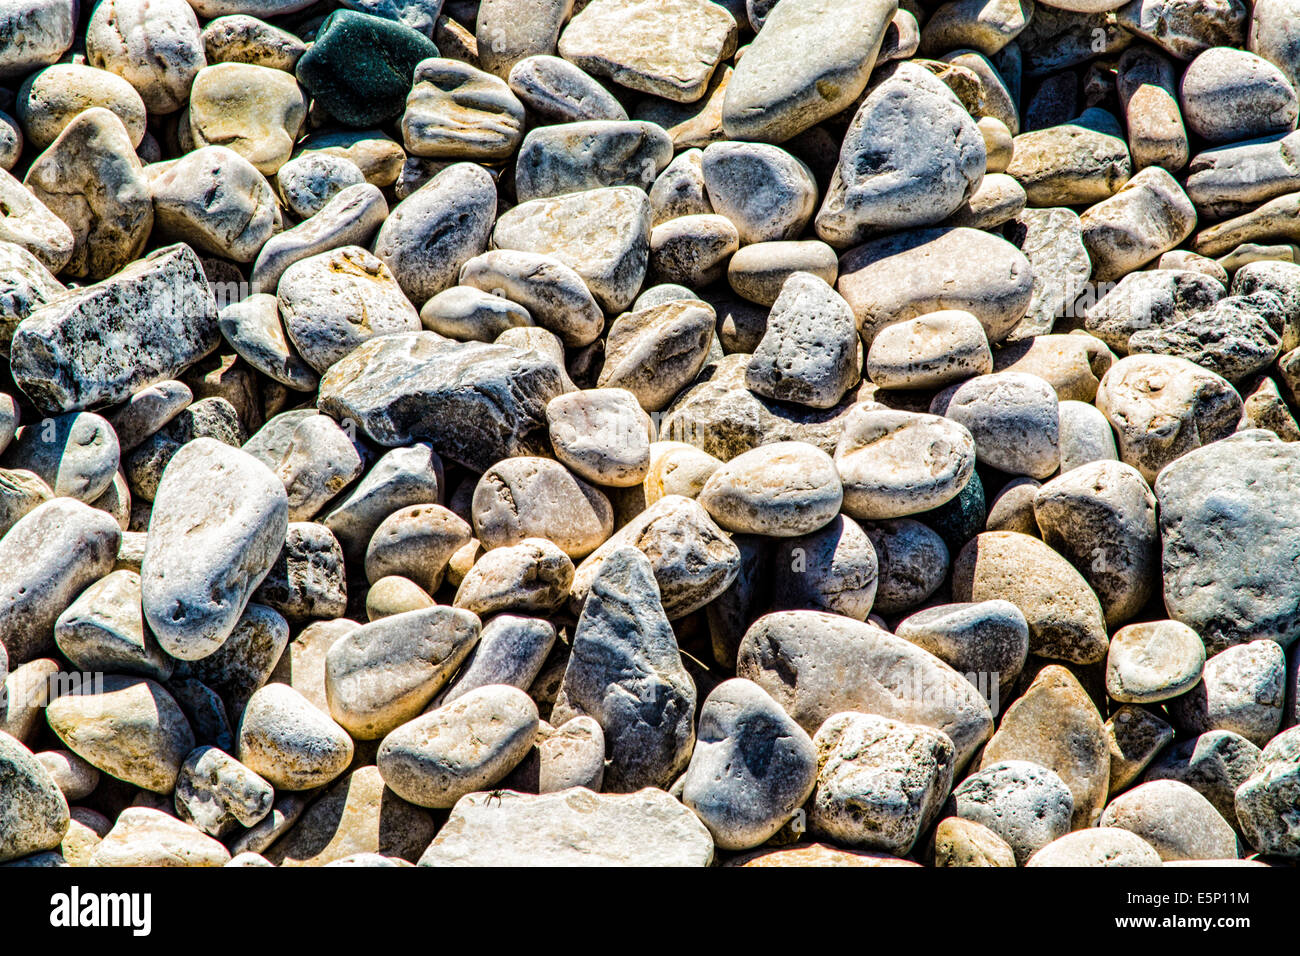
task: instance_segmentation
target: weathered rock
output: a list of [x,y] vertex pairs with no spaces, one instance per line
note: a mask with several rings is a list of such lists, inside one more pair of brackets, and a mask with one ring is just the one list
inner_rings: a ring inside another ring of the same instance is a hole
[[109,675],[76,693],[59,696],[45,710],[49,725],[67,747],[98,770],[154,793],[169,794],[174,788],[182,763],[196,745],[192,730],[181,708],[164,688],[150,679]]
[[141,573],[143,613],[165,651],[182,660],[198,660],[216,651],[231,633],[251,595],[269,571],[284,543],[288,524],[288,508],[283,486],[270,470],[249,455],[209,438],[198,438],[181,449],[171,460],[155,498]]
[[522,760],[533,743],[538,725],[537,705],[520,689],[503,685],[490,685],[476,689],[390,732],[382,742],[375,760],[386,785],[401,797],[419,806],[442,808],[453,806],[465,795],[491,788]]
[[645,865],[708,866],[713,859],[714,847],[710,833],[696,815],[662,790],[647,788],[632,794],[596,794],[581,787],[538,796],[504,792],[499,797],[491,794],[471,794],[458,801],[449,818],[420,860],[420,866],[530,865]]
[[270,683],[255,692],[245,709],[238,731],[238,751],[236,755],[240,762],[272,784],[278,791],[309,790],[328,783],[343,773],[352,760],[354,744],[347,732],[300,693],[284,684]]
[[[873,625],[814,611],[789,611],[764,615],[751,626],[740,647],[736,674],[754,681],[776,699],[805,730],[816,730],[831,714],[853,710],[932,727],[949,735],[956,748],[955,767],[960,770],[993,730],[989,707],[969,682],[928,652]],[[882,671],[883,661],[893,662]]]
[[1206,660],[1200,683],[1169,705],[1171,718],[1180,729],[1193,734],[1199,734],[1214,730],[1228,730],[1240,734],[1256,746],[1263,747],[1281,728],[1286,672],[1285,654],[1274,640],[1258,639],[1248,643],[1231,646]]
[[740,455],[715,470],[699,493],[698,501],[723,528],[736,533],[762,534],[773,537],[792,537],[813,532],[823,527],[839,513],[843,495],[835,464],[824,452],[802,442],[781,442],[766,445]]
[[1059,838],[1035,852],[1025,864],[1029,867],[1124,867],[1161,866],[1161,858],[1152,846],[1136,834],[1113,827],[1104,827],[1071,833]]
[[325,656],[325,690],[330,715],[356,739],[378,739],[418,716],[448,681],[480,638],[478,617],[460,609],[433,607],[393,615],[357,628],[335,641]]
[[44,412],[58,413],[123,401],[140,389],[172,378],[213,349],[219,340],[216,305],[197,256],[182,243],[154,251],[104,282],[84,287],[34,310],[14,335],[11,350],[12,372],[17,383]]
[[562,723],[575,716],[590,715],[602,725],[611,759],[604,782],[612,792],[632,792],[644,785],[666,786],[686,767],[696,737],[692,721],[697,691],[680,658],[677,643],[660,600],[660,591],[650,559],[633,547],[617,547],[604,556],[590,586],[574,636],[572,651],[552,716],[552,723]]
[[68,803],[47,770],[22,743],[6,733],[0,732],[0,772],[6,781],[0,797],[0,862],[5,862],[31,854],[59,847],[69,826]]
[[1159,780],[1143,784],[1119,796],[1107,806],[1099,822],[1100,827],[1117,827],[1134,833],[1148,842],[1157,852],[1163,861],[1236,859],[1239,855],[1236,835],[1231,827],[1204,797],[1188,785],[1172,780]]
[[1071,790],[1055,772],[1035,762],[1020,760],[1007,760],[987,766],[969,777],[954,789],[947,810],[959,817],[984,825],[1000,837],[1011,847],[1017,863],[1022,865],[1038,850],[1070,832],[1073,804]]
[[1292,728],[1273,739],[1261,752],[1257,769],[1237,790],[1235,805],[1237,818],[1248,841],[1261,853],[1293,858],[1300,855],[1300,845],[1297,841],[1295,828],[1290,816],[1293,811],[1300,774],[1300,730]]
[[319,409],[337,419],[355,421],[374,442],[391,447],[426,439],[440,455],[482,471],[501,459],[542,449],[545,407],[561,390],[560,370],[545,357],[506,346],[455,342],[428,331],[381,336],[366,342],[328,370],[321,383]]
[[939,812],[951,786],[955,750],[947,735],[932,728],[860,713],[835,713],[822,724],[813,741],[817,749],[817,779],[808,822],[814,832],[856,847],[881,850],[899,855],[909,852],[919,835]]

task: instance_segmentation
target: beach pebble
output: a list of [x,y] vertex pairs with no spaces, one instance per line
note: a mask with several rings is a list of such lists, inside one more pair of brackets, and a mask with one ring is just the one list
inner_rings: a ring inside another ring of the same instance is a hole
[[489,789],[519,763],[533,744],[538,725],[537,705],[521,690],[506,685],[492,684],[472,690],[463,696],[401,726],[384,736],[375,762],[388,788],[415,805],[436,808],[451,807],[466,794]]
[[1160,856],[1152,846],[1135,833],[1114,827],[1101,827],[1067,834],[1039,849],[1024,864],[1028,867],[1127,867],[1160,866],[1162,862]]
[[1037,763],[1023,760],[1008,760],[995,763],[968,777],[954,789],[946,810],[954,815],[987,827],[1009,845],[1018,864],[1022,865],[1037,851],[1070,832],[1073,802],[1070,790],[1057,774]]
[[1192,629],[1175,621],[1166,620],[1134,624],[1121,628],[1112,635],[1106,663],[1106,682],[1108,695],[1119,702],[1152,703],[1177,697],[1187,693],[1200,679],[1205,662],[1205,650],[1200,638]]
[[752,682],[738,678],[722,682],[705,700],[701,709],[698,739],[683,782],[682,801],[697,813],[709,828],[718,847],[730,850],[749,849],[766,841],[784,825],[796,808],[808,798],[817,779],[818,758],[813,741],[766,692]]
[[231,854],[220,842],[193,826],[163,811],[143,806],[125,808],[114,823],[112,830],[96,845],[90,855],[90,865],[98,867],[222,867],[230,862]]
[[1108,805],[1099,822],[1099,827],[1115,827],[1130,831],[1143,839],[1155,849],[1162,861],[1237,859],[1239,842],[1233,829],[1204,797],[1188,785],[1174,780],[1158,780],[1139,785],[1116,798]]
[[1289,817],[1295,800],[1297,786],[1300,782],[1300,731],[1293,727],[1273,739],[1261,752],[1256,770],[1236,791],[1236,817],[1246,838],[1253,847],[1264,854],[1293,858],[1300,854],[1300,845]]
[[1281,728],[1286,662],[1282,648],[1272,640],[1261,639],[1230,647],[1206,659],[1200,682],[1168,706],[1175,726],[1189,733],[1200,734],[1214,730],[1225,730],[1238,733],[1259,748],[1265,746]]

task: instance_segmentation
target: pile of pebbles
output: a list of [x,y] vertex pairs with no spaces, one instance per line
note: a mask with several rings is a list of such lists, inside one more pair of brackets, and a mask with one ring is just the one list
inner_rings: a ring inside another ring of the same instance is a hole
[[1286,0],[616,0],[0,0],[0,862],[16,866],[585,864],[943,866],[1277,865],[1299,859],[1300,475],[1300,1]]

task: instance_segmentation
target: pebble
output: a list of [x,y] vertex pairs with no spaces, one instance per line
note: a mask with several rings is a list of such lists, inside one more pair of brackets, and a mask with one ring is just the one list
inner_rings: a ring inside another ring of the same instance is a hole
[[841,249],[862,241],[881,229],[906,229],[933,225],[949,217],[973,197],[984,175],[986,159],[983,137],[955,94],[939,79],[922,67],[905,63],[871,89],[847,129],[837,169],[816,218],[817,236]]
[[438,504],[418,504],[397,509],[382,520],[369,539],[364,560],[367,579],[372,583],[388,575],[403,575],[431,594],[439,589],[450,557],[474,536],[469,524],[447,509]]
[[1287,661],[1281,647],[1272,640],[1262,639],[1232,646],[1213,655],[1205,662],[1199,683],[1169,705],[1170,715],[1176,726],[1188,733],[1199,734],[1214,730],[1227,730],[1239,734],[1258,747],[1264,747],[1281,729]]
[[796,272],[787,278],[768,315],[767,327],[750,360],[746,373],[746,386],[754,393],[777,401],[792,402],[815,408],[831,408],[839,403],[847,391],[858,383],[860,375],[859,340],[852,310],[827,282],[812,273]]
[[0,796],[0,863],[59,847],[69,826],[68,804],[56,783],[42,763],[18,740],[0,731],[0,764],[5,780],[5,786]]
[[613,530],[613,512],[608,499],[601,491],[574,475],[557,462],[542,458],[519,457],[498,463],[483,474],[474,490],[472,509],[474,533],[486,549],[514,545],[529,537],[541,537],[552,541],[573,559],[583,558],[608,539]]
[[1035,852],[1024,865],[1028,867],[1137,867],[1162,865],[1161,857],[1153,847],[1139,836],[1129,831],[1113,827],[1103,827],[1066,834]]
[[1235,806],[1235,792],[1259,767],[1261,750],[1241,735],[1225,730],[1213,730],[1184,740],[1165,750],[1148,766],[1143,775],[1143,782],[1158,780],[1175,780],[1188,785],[1206,797],[1225,819],[1231,822],[1237,821]]
[[86,29],[85,39],[87,64],[119,75],[134,87],[151,114],[170,114],[184,105],[195,77],[206,63],[199,23],[193,8],[182,0],[110,0],[95,6]]
[[917,514],[942,505],[956,497],[970,480],[975,468],[976,444],[967,427],[945,417],[862,405],[854,409],[845,420],[843,433],[835,449],[834,464],[843,484],[844,512],[858,519],[877,520]]
[[49,774],[66,800],[72,801],[82,799],[94,791],[100,780],[100,772],[80,757],[67,750],[52,750],[35,754],[36,758]]
[[690,103],[699,99],[719,62],[735,53],[738,29],[735,19],[723,9],[704,0],[593,0],[571,19],[558,38],[559,55],[595,76],[605,77],[626,88],[663,97],[673,102]]
[[1085,402],[1071,401],[1061,401],[1058,406],[1059,425],[1060,471],[1061,475],[1091,464],[1119,460],[1113,431],[1105,416],[1094,406]]
[[524,202],[502,214],[492,232],[492,244],[497,248],[551,255],[574,270],[586,283],[589,290],[603,309],[614,314],[630,307],[644,280],[649,260],[649,238],[652,220],[649,199],[641,189],[631,186],[609,186]]
[[827,524],[839,511],[843,495],[835,464],[827,454],[802,442],[779,442],[765,445],[736,457],[713,472],[698,495],[698,501],[723,528],[734,533],[762,534],[771,537],[793,537],[814,532]]
[[177,781],[175,802],[178,818],[196,827],[211,836],[221,838],[235,832],[241,827],[253,827],[270,812],[274,795],[272,786],[229,755],[214,747],[204,746],[197,749],[186,758]]
[[352,630],[332,644],[325,657],[325,691],[330,716],[356,740],[377,740],[416,718],[450,679],[480,638],[478,617],[464,610],[437,606],[388,616]]
[[609,759],[603,786],[611,792],[633,792],[647,786],[666,787],[686,768],[697,734],[692,722],[697,690],[684,665],[664,607],[650,559],[633,547],[618,547],[603,558],[591,584],[573,638],[572,650],[550,721],[561,724],[576,716],[592,716],[604,729]]
[[1231,646],[1267,638],[1288,646],[1296,637],[1293,609],[1298,598],[1288,570],[1296,546],[1291,539],[1287,488],[1294,458],[1289,444],[1264,431],[1252,430],[1193,451],[1164,468],[1156,482],[1163,560],[1163,591],[1170,617],[1190,626],[1201,636],[1209,653],[1217,653]]
[[1034,853],[1070,832],[1074,809],[1071,791],[1055,772],[1035,762],[1014,759],[994,763],[969,776],[954,789],[945,810],[958,817],[985,826],[1009,845],[1018,865],[1024,865]]
[[533,744],[538,725],[537,706],[521,689],[494,684],[471,690],[467,694],[393,730],[383,738],[375,762],[388,788],[414,805],[435,808],[450,808],[468,794],[489,789],[520,762]]
[[1080,217],[1082,240],[1092,262],[1092,279],[1099,282],[1115,280],[1135,271],[1178,245],[1192,233],[1197,221],[1196,210],[1173,176],[1161,167],[1153,166],[1139,171],[1111,196],[1089,207]]
[[495,615],[483,628],[480,637],[462,666],[453,684],[440,699],[440,704],[447,704],[473,690],[493,684],[504,684],[527,691],[540,671],[556,639],[556,628],[544,619],[507,614]]
[[1132,355],[1118,360],[1104,376],[1098,388],[1096,404],[1114,428],[1121,460],[1137,469],[1148,482],[1152,484],[1165,466],[1188,452],[1226,437],[1234,430],[1241,414],[1241,397],[1223,377],[1180,357],[1156,355]]
[[143,253],[155,218],[148,181],[125,126],[115,113],[102,107],[93,107],[78,114],[29,168],[23,183],[36,199],[66,223],[75,238],[69,261],[62,268],[69,276],[94,280],[105,279],[137,260]]
[[1002,238],[967,227],[908,230],[868,241],[848,251],[842,259],[836,288],[852,308],[867,347],[883,327],[940,310],[964,310],[976,316],[984,327],[990,343],[1001,341],[1025,315],[1033,289],[1033,270],[1023,252]]
[[269,683],[256,691],[248,702],[239,725],[237,759],[280,791],[308,790],[327,784],[346,770],[353,757],[354,745],[352,738],[324,712],[296,690],[284,684]]
[[545,794],[580,786],[599,793],[603,778],[605,759],[604,735],[599,724],[589,717],[574,717],[557,729],[545,721],[540,721],[534,748],[502,783],[507,789],[530,793]]
[[442,461],[428,442],[418,442],[407,446],[394,448],[383,455],[372,465],[352,491],[325,515],[323,522],[335,535],[342,546],[349,563],[363,559],[369,542],[382,521],[397,510],[412,505],[435,504],[443,497],[445,479]]
[[174,698],[159,684],[148,678],[108,675],[94,681],[87,692],[60,695],[46,706],[46,718],[50,727],[66,747],[101,772],[151,792],[167,795],[173,792],[182,763],[196,745],[191,726]]
[[837,614],[864,622],[872,608],[878,587],[879,563],[870,537],[857,522],[841,513],[818,531],[781,541],[771,563],[775,579],[772,583],[773,608],[784,610],[807,609]]
[[55,622],[83,590],[111,572],[122,533],[112,517],[69,497],[43,501],[18,520],[0,539],[0,620],[10,668],[15,668],[54,650]]
[[524,108],[502,79],[455,60],[434,57],[420,61],[416,67],[401,124],[404,145],[410,155],[445,160],[497,160],[507,158],[518,148],[523,135]]
[[219,841],[164,811],[142,806],[133,806],[123,810],[108,833],[91,852],[89,865],[97,867],[222,867],[230,862],[231,854]]
[[491,794],[470,794],[456,803],[448,820],[420,859],[420,866],[506,866],[513,865],[708,866],[714,859],[714,844],[710,832],[693,812],[661,790],[646,788],[634,793],[596,793],[577,787],[537,796],[505,791],[499,806]]
[[280,216],[272,189],[260,172],[239,153],[222,145],[211,145],[197,149],[163,168],[149,181],[154,207],[154,224],[165,236],[186,242],[196,249],[240,262],[251,262],[280,225]]
[[733,254],[727,268],[728,283],[737,294],[750,301],[770,308],[776,301],[790,276],[796,273],[809,273],[830,284],[836,282],[838,267],[835,250],[821,240],[798,240],[794,241],[773,241],[746,245]]
[[[994,729],[988,705],[967,680],[930,653],[869,623],[860,622],[810,610],[780,611],[762,616],[747,630],[738,654],[737,673],[763,687],[805,730],[814,732],[833,714],[851,710],[934,728],[947,734],[955,746],[954,768],[960,770]],[[888,670],[879,669],[883,661],[894,662]]]
[[1143,839],[1155,849],[1162,861],[1235,859],[1239,856],[1238,841],[1233,829],[1205,798],[1190,786],[1174,780],[1156,780],[1136,787],[1119,796],[1108,805],[1099,822],[1100,827],[1115,827],[1130,831]]
[[275,234],[263,245],[254,262],[250,284],[254,293],[274,293],[280,280],[289,268],[300,261],[339,249],[368,243],[388,213],[387,203],[379,189],[370,183],[359,183],[342,189],[330,198],[318,212],[296,226]]
[[519,149],[515,178],[516,193],[521,202],[603,187],[635,186],[648,191],[657,176],[672,159],[672,140],[657,124],[640,121],[592,120],[536,128],[528,133]]
[[1293,858],[1300,855],[1300,844],[1289,818],[1300,782],[1300,732],[1292,728],[1276,736],[1260,753],[1258,766],[1247,780],[1238,788],[1235,800],[1236,816],[1246,840],[1262,854]]
[[388,861],[382,865],[410,864],[419,857],[437,831],[430,813],[399,798],[387,788],[377,767],[370,765],[354,770],[338,780],[314,802],[288,822],[282,837],[263,850],[272,865],[288,867],[346,865],[348,860],[379,858]]
[[54,639],[61,653],[78,669],[89,672],[96,671],[139,675],[163,681],[171,677],[175,662],[161,648],[151,632],[145,630],[141,606],[141,585],[139,573],[129,570],[114,570],[85,589],[58,617],[54,626]]
[[936,605],[916,612],[900,621],[894,629],[897,635],[934,655],[959,673],[995,675],[1000,696],[1011,690],[1026,660],[1029,646],[1029,628],[1024,616],[1010,600],[994,599],[988,601]]
[[1039,479],[1046,478],[1059,469],[1059,407],[1056,393],[1046,381],[1029,373],[1005,371],[975,377],[939,393],[930,405],[931,414],[940,414],[966,428],[974,441],[976,457],[982,463],[1013,475],[1025,475]]
[[613,387],[624,388],[634,394],[642,408],[653,412],[663,410],[680,391],[692,382],[707,361],[717,315],[707,303],[694,300],[676,300],[620,315],[609,328],[605,345],[605,361],[595,384],[602,388]]
[[518,251],[493,250],[470,259],[460,270],[460,284],[518,304],[532,321],[559,336],[565,345],[577,347],[589,345],[599,337],[604,328],[605,317],[581,276],[566,264],[551,255]]
[[733,222],[742,244],[798,239],[810,223],[816,208],[818,188],[812,172],[807,165],[780,147],[759,143],[717,142],[705,148],[699,158],[700,169],[710,208]]
[[1008,843],[986,826],[954,815],[940,821],[934,831],[934,866],[939,867],[1016,867],[1015,855]]
[[961,310],[941,310],[884,327],[874,338],[866,358],[865,370],[872,383],[884,389],[938,388],[993,371],[994,361],[983,326],[973,314]]
[[893,0],[873,0],[867,4],[845,0],[801,0],[769,13],[762,30],[747,49],[729,83],[723,106],[723,128],[729,138],[781,143],[851,106],[865,89],[883,39],[898,6]]
[[1198,54],[1186,68],[1179,89],[1182,111],[1190,132],[1210,143],[1234,143],[1292,131],[1296,124],[1298,106],[1296,90],[1280,69],[1265,59],[1245,50],[1214,47]]
[[[541,117],[559,123],[567,123],[596,120],[618,121],[628,119],[625,109],[613,95],[591,76],[567,60],[549,54],[536,54],[516,60],[509,69],[508,85],[525,106]],[[511,6],[511,17],[518,16],[518,10]]]
[[206,61],[212,64],[224,62],[247,63],[292,72],[298,60],[306,50],[306,44],[294,34],[278,28],[255,16],[244,14],[229,14],[215,17],[206,24],[201,33]]
[[77,412],[44,419],[32,426],[22,426],[16,430],[13,441],[5,451],[3,459],[7,467],[35,473],[59,497],[70,497],[92,504],[111,484],[120,460],[120,449],[113,429],[102,416],[89,412]]
[[290,522],[283,548],[253,597],[260,603],[268,606],[296,624],[312,619],[333,619],[343,615],[347,606],[344,554],[338,540],[325,525],[314,522]]
[[895,615],[915,609],[932,597],[942,585],[949,572],[949,553],[943,538],[926,524],[910,517],[869,523],[864,527],[878,559],[879,575],[874,609],[881,614]]
[[1030,652],[1038,656],[1064,660],[1077,664],[1097,663],[1106,656],[1108,644],[1105,622],[1100,602],[1084,578],[1063,557],[1034,536],[1012,531],[990,531],[979,535],[966,544],[953,562],[952,597],[958,601],[1006,600],[1017,606],[1027,621],[1030,634]]
[[209,438],[197,438],[175,454],[164,475],[155,498],[141,574],[143,614],[166,653],[183,660],[198,660],[218,650],[234,628],[250,596],[269,571],[287,535],[288,504],[283,485],[269,469],[248,454]]
[[1205,662],[1205,650],[1200,638],[1191,628],[1174,621],[1166,620],[1134,624],[1121,628],[1112,635],[1106,665],[1106,685],[1108,695],[1117,701],[1135,703],[1153,703],[1178,697],[1188,692],[1200,681]]
[[941,810],[952,781],[954,746],[945,734],[932,728],[861,713],[834,714],[822,724],[813,740],[817,756],[817,784],[810,803],[809,826],[814,833],[857,848],[875,849],[901,856],[909,852],[920,834]]
[[1156,499],[1140,473],[1134,467],[1115,461],[1095,461],[1081,465],[1041,486],[1034,498],[1034,514],[1044,542],[1069,560],[1087,581],[1101,603],[1108,625],[1113,626],[1135,617],[1150,599],[1157,573],[1160,540],[1156,522]]
[[289,159],[296,139],[306,117],[307,97],[297,81],[286,72],[246,63],[220,63],[203,68],[194,78],[188,109],[188,130],[195,146],[225,145],[245,158],[264,175],[272,175]]
[[622,488],[639,485],[645,480],[651,464],[651,443],[647,417],[632,393],[620,387],[577,391],[558,396],[548,403],[546,411],[550,441],[557,459],[580,478],[597,485]]
[[332,12],[317,29],[315,41],[296,63],[295,72],[297,79],[318,104],[321,110],[344,126],[362,129],[383,124],[396,118],[400,114],[416,68],[421,61],[438,56],[438,49],[429,38],[398,21],[345,9]]

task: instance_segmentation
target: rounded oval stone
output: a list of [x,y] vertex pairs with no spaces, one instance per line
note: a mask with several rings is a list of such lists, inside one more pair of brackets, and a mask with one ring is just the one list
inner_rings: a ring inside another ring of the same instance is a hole
[[1001,372],[975,377],[940,393],[931,404],[931,412],[941,414],[965,426],[973,437],[978,460],[1013,475],[1026,475],[1042,480],[1059,468],[1059,412],[1057,395],[1048,383],[1034,375],[1017,372]]
[[780,147],[762,143],[720,142],[705,147],[702,157],[702,171],[709,199],[714,211],[730,220],[736,227],[742,244],[799,239],[815,212],[818,189],[811,170],[801,161]]
[[321,374],[362,343],[375,336],[421,329],[419,316],[385,263],[359,246],[345,246],[292,263],[284,272],[276,288],[286,332],[303,359]]
[[877,556],[879,571],[875,608],[880,614],[896,614],[912,610],[930,598],[942,585],[948,574],[950,556],[943,538],[929,526],[910,517],[867,523],[864,529],[870,539]]
[[577,66],[559,57],[541,54],[529,56],[514,63],[509,72],[508,81],[510,88],[528,108],[543,118],[562,123],[586,120],[624,120],[628,116],[617,99],[594,79]]
[[69,826],[69,813],[67,801],[47,769],[21,742],[4,732],[0,732],[0,777],[5,783],[0,789],[0,863],[59,847]]
[[824,452],[803,442],[776,442],[741,454],[714,471],[699,494],[698,501],[721,526],[732,532],[758,534],[776,537],[792,537],[813,532],[826,525],[839,512],[843,494],[834,461]]
[[356,164],[340,156],[321,152],[307,152],[288,161],[276,171],[276,186],[281,197],[292,211],[302,219],[307,219],[324,209],[330,199],[347,187],[366,182],[364,175]]
[[1163,620],[1128,625],[1115,632],[1111,637],[1106,664],[1106,686],[1108,695],[1119,702],[1152,703],[1177,697],[1187,692],[1200,680],[1205,662],[1205,647],[1199,636],[1190,627],[1172,620]]
[[187,718],[175,699],[160,684],[145,678],[110,675],[81,688],[80,692],[62,695],[49,703],[45,716],[51,728],[69,749],[100,771],[149,791],[166,795],[173,790],[184,758],[195,748],[195,738]]
[[1241,397],[1226,379],[1185,359],[1161,355],[1132,355],[1121,359],[1109,368],[1098,387],[1095,403],[1115,429],[1121,460],[1135,467],[1150,484],[1163,467],[1187,452],[1232,434],[1243,410]]
[[603,313],[580,275],[555,257],[538,253],[508,250],[492,250],[469,260],[460,270],[459,281],[461,285],[472,287],[515,302],[524,308],[535,323],[555,333],[568,346],[580,347],[591,344],[603,331],[605,320]]
[[115,112],[126,127],[134,145],[138,147],[145,132],[146,115],[144,102],[131,84],[116,73],[80,64],[55,64],[32,74],[18,90],[16,113],[28,140],[35,149],[42,150],[50,145],[77,114],[88,108],[103,107]]
[[430,595],[436,593],[441,584],[451,556],[473,538],[474,534],[469,524],[446,508],[436,504],[417,504],[398,509],[383,520],[371,537],[365,556],[365,575],[372,584],[381,578],[392,575],[402,576],[414,582]]
[[952,815],[944,819],[936,826],[934,838],[934,866],[939,867],[1016,867],[1015,855],[1006,841],[984,825]]
[[1009,844],[1021,866],[1038,850],[1070,832],[1073,801],[1070,790],[1056,773],[1036,763],[1022,760],[1009,760],[995,763],[970,776],[954,789],[949,806],[954,815],[985,825]]
[[188,110],[188,130],[195,146],[224,145],[241,155],[264,175],[272,175],[289,159],[307,113],[307,96],[293,76],[283,71],[252,64],[227,62],[205,67],[195,76],[190,91]]
[[486,615],[508,610],[541,613],[553,611],[560,607],[568,597],[575,573],[573,562],[568,555],[552,542],[541,538],[526,538],[517,545],[495,548],[482,554],[463,576],[453,602],[456,607],[461,607],[480,615]]
[[557,462],[545,458],[520,457],[499,461],[480,478],[473,495],[472,512],[475,535],[487,549],[518,544],[526,538],[538,537],[553,541],[572,558],[584,558],[609,537],[613,530],[613,510],[606,496],[596,488],[578,478]]
[[420,319],[424,328],[461,341],[495,342],[503,331],[513,328],[532,326],[532,317],[523,306],[497,295],[467,286],[453,286],[432,297],[420,308]]
[[1034,271],[1024,253],[1002,237],[966,227],[908,230],[868,241],[846,252],[841,260],[836,288],[853,309],[865,344],[869,346],[883,327],[939,310],[963,310],[975,315],[984,327],[991,344],[1003,340],[1025,315],[1032,299]]
[[683,781],[682,802],[698,814],[723,849],[738,850],[753,848],[774,836],[812,792],[817,772],[817,758],[812,739],[759,685],[738,677],[721,683],[705,700],[701,709],[696,744]]
[[373,622],[389,616],[407,611],[424,609],[435,605],[433,598],[423,589],[409,578],[393,575],[383,577],[373,583],[366,593],[366,609],[368,621]]
[[781,540],[772,559],[773,577],[772,588],[774,609],[785,610],[807,609],[835,613],[864,622],[873,606],[878,585],[878,560],[870,538],[857,522],[842,514],[832,519],[826,526],[810,534]]
[[1066,834],[1035,852],[1025,863],[1025,867],[1127,867],[1160,866],[1162,862],[1160,856],[1152,846],[1136,834],[1113,827],[1101,827]]
[[1210,143],[1234,143],[1292,131],[1295,127],[1299,106],[1295,88],[1280,69],[1266,59],[1246,50],[1217,46],[1198,54],[1186,68],[1179,89],[1183,115],[1190,131]]
[[279,790],[310,790],[328,783],[344,772],[352,760],[354,748],[352,738],[322,710],[297,691],[285,684],[269,683],[257,690],[250,699],[239,725],[237,759]]
[[835,283],[838,275],[838,264],[835,251],[831,246],[819,240],[791,240],[756,243],[743,246],[731,257],[727,269],[727,281],[735,292],[747,300],[769,307],[775,303],[790,276],[798,272],[810,273],[829,284]]
[[478,617],[464,610],[436,606],[385,617],[355,629],[332,644],[325,657],[325,689],[330,715],[356,739],[377,739],[417,716],[443,687],[480,638]]
[[558,396],[548,403],[546,413],[551,444],[557,458],[580,477],[598,485],[624,487],[639,485],[647,475],[651,461],[650,421],[633,394],[626,389],[584,389]]
[[834,463],[844,487],[844,511],[855,518],[875,520],[913,515],[940,506],[957,496],[969,481],[976,463],[976,443],[970,431],[962,424],[948,418],[863,405],[853,410],[845,420],[843,431],[835,450]]
[[439,159],[461,159],[483,161],[508,159],[523,139],[524,108],[503,79],[456,60],[434,56],[416,65],[401,122],[403,140],[410,155]]
[[87,503],[93,503],[111,484],[120,462],[120,449],[116,434],[107,420],[93,412],[72,412],[17,428],[13,442],[4,452],[5,467],[31,471],[44,480],[57,497],[68,496]]
[[1028,624],[1019,609],[1008,600],[994,599],[973,603],[943,604],[921,610],[900,621],[895,628],[896,634],[933,654],[960,673],[994,675],[1003,694],[1011,689],[1026,660],[1029,644]]
[[393,208],[376,235],[373,246],[374,254],[385,263],[411,302],[422,304],[434,295],[455,284],[462,265],[486,249],[497,211],[497,186],[485,169],[473,163],[457,163],[446,168]]
[[1034,496],[1034,516],[1044,542],[1073,563],[1099,598],[1109,626],[1119,625],[1137,615],[1149,600],[1158,577],[1159,541],[1155,512],[1156,498],[1139,472],[1131,466],[1115,461],[1099,461],[1085,464],[1044,484]]
[[1037,538],[1011,531],[984,532],[966,544],[953,563],[952,594],[956,601],[1008,600],[1019,608],[1029,625],[1031,653],[1083,664],[1101,661],[1107,652],[1107,632],[1100,602],[1083,577],[1060,555]]
[[974,376],[993,372],[994,364],[984,327],[972,313],[959,310],[943,310],[884,327],[872,342],[867,356],[866,371],[872,382],[880,388],[937,388]]
[[1205,663],[1200,682],[1168,706],[1175,725],[1182,730],[1197,734],[1215,730],[1228,730],[1239,734],[1257,746],[1264,746],[1280,729],[1283,716],[1280,706],[1283,702],[1287,669],[1285,653],[1274,640],[1260,639],[1228,648],[1210,657]]
[[47,771],[67,800],[78,800],[86,797],[94,791],[100,780],[100,772],[87,762],[70,751],[64,750],[50,750],[36,754],[37,759]]
[[1208,800],[1187,784],[1171,780],[1159,780],[1142,784],[1120,795],[1107,806],[1099,821],[1100,827],[1116,827],[1135,833],[1155,849],[1162,861],[1235,859],[1239,856],[1237,838],[1231,826],[1219,814]]
[[375,760],[386,785],[400,797],[418,806],[447,809],[468,793],[489,789],[519,763],[534,743],[539,724],[537,705],[520,689],[495,683],[475,690],[390,732],[381,743]]
[[169,462],[155,497],[141,569],[142,605],[145,619],[166,652],[181,660],[198,660],[218,650],[231,633],[251,595],[270,570],[286,538],[288,527],[288,500],[283,484],[266,466],[247,453],[210,438],[198,438],[182,447]]
[[172,113],[185,103],[195,76],[206,62],[198,20],[192,7],[183,0],[108,0],[95,6],[86,29],[86,59],[91,66],[108,70],[123,77],[136,89],[151,114]]

